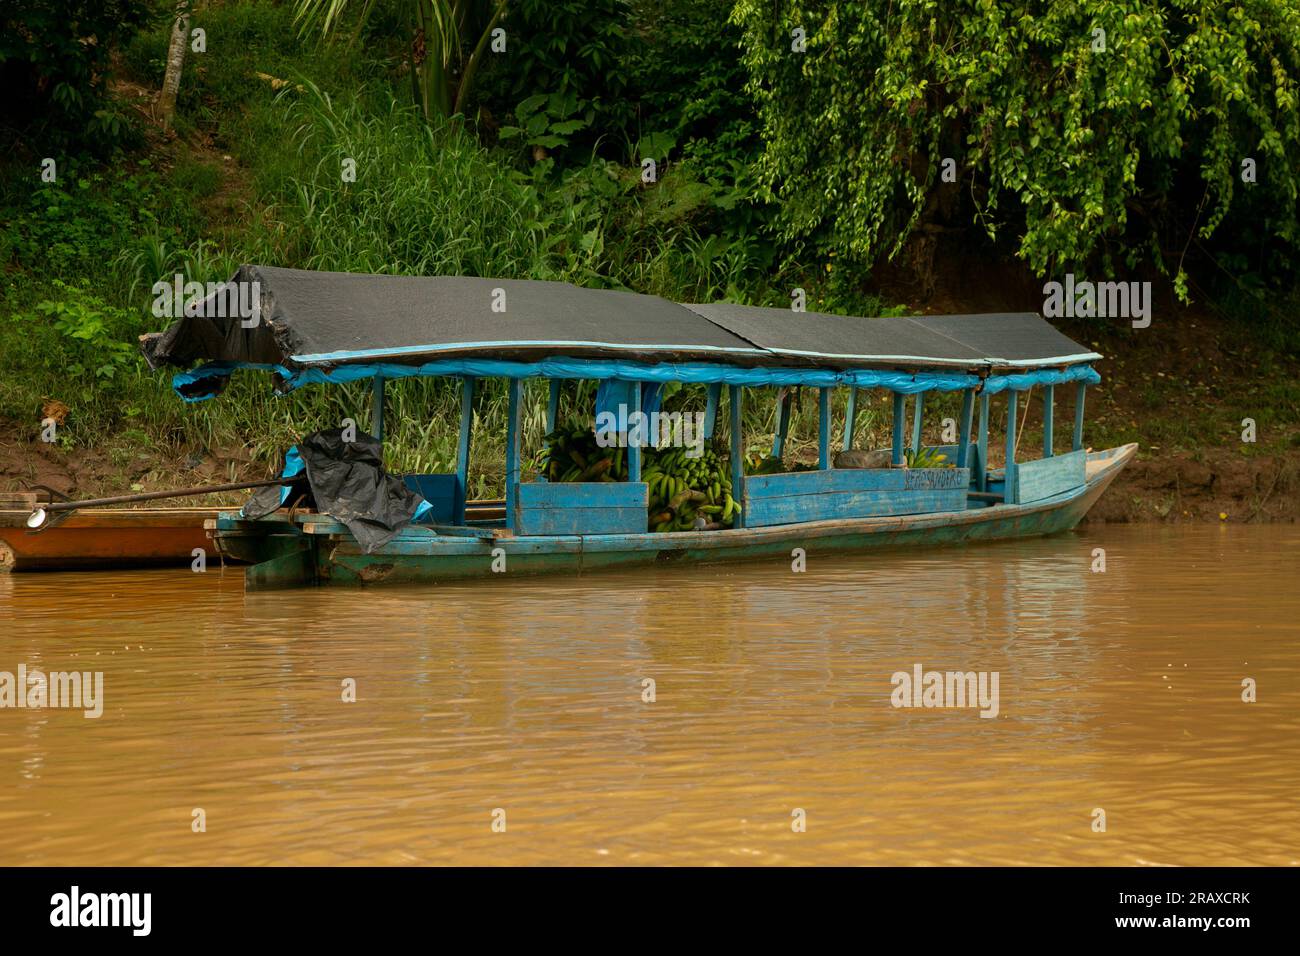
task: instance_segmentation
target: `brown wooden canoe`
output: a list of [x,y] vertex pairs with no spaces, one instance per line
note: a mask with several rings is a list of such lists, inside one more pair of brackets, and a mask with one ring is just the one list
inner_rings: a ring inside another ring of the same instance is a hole
[[[217,554],[203,523],[230,507],[160,508],[102,508],[76,512],[62,522],[39,533],[30,533],[25,522],[36,507],[48,498],[34,493],[6,493],[0,496],[0,572],[38,570],[85,570],[188,565],[193,561],[193,549],[203,548],[212,559]],[[481,501],[467,504],[467,517],[484,521],[504,517],[504,502]]]
[[26,522],[36,504],[15,509],[12,495],[0,508],[0,571],[99,569],[190,564],[196,547],[212,553],[212,546],[203,522],[217,515],[219,508],[98,509],[76,512],[60,524],[38,533],[29,532]]

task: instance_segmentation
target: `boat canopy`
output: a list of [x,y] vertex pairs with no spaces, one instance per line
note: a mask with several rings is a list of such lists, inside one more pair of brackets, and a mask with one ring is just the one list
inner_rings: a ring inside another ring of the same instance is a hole
[[786,360],[801,359],[825,366],[899,366],[969,370],[1042,367],[1074,364],[1102,358],[1067,338],[1037,314],[1023,313],[866,318],[815,313],[793,313],[787,309],[721,303],[686,306],[711,322]]
[[339,382],[374,376],[455,375],[715,382],[739,385],[880,386],[903,392],[959,389],[981,385],[990,391],[1067,381],[1095,382],[1100,378],[1086,363],[1102,357],[1074,342],[1033,313],[872,318],[842,316],[731,304],[681,305],[659,297],[545,281],[355,274],[243,265],[232,279],[192,305],[167,330],[142,337],[141,347],[151,367],[205,365],[177,375],[173,383],[181,396],[194,400],[213,395],[236,368],[273,370],[282,391],[313,382]]

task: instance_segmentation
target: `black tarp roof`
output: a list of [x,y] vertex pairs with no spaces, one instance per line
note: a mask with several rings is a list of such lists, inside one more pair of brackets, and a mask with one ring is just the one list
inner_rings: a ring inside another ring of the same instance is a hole
[[823,362],[916,364],[962,368],[989,367],[1023,367],[1080,363],[1101,356],[1076,344],[1036,314],[1024,313],[867,318],[814,313],[794,313],[786,309],[718,303],[687,306],[711,321],[772,353]]
[[[197,314],[177,319],[166,331],[145,337],[141,345],[151,365],[188,366],[199,360],[280,365],[289,368],[383,362],[417,364],[436,359],[474,357],[530,361],[557,355],[652,362],[711,361],[741,366],[776,365],[966,370],[1069,365],[1100,358],[1032,313],[894,318],[859,318],[730,304],[680,305],[656,296],[579,288],[565,283],[461,277],[417,277],[324,272],[244,265],[227,286],[207,299]],[[263,322],[245,329],[233,304],[236,291],[248,292],[258,282]]]

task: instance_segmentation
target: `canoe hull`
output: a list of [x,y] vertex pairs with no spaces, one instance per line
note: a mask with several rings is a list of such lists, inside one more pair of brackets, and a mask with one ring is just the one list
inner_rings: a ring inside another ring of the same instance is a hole
[[121,509],[79,512],[61,523],[38,533],[30,533],[24,524],[31,511],[27,508],[0,510],[0,571],[49,570],[94,570],[187,565],[192,562],[194,549],[201,548],[210,554],[213,546],[203,523],[217,516],[218,509],[154,509],[149,511]]
[[729,562],[788,556],[795,546],[820,553],[850,553],[884,548],[957,545],[973,542],[1048,535],[1074,528],[1136,451],[1132,445],[1090,455],[1097,463],[1085,486],[1030,505],[1002,505],[920,515],[811,522],[762,528],[701,532],[509,537],[444,535],[419,528],[406,529],[377,553],[365,555],[345,531],[326,522],[301,531],[283,525],[259,539],[256,528],[218,523],[216,539],[238,548],[240,555],[258,563],[247,572],[246,587],[251,590],[311,585],[433,584],[497,574],[579,573],[630,566]]

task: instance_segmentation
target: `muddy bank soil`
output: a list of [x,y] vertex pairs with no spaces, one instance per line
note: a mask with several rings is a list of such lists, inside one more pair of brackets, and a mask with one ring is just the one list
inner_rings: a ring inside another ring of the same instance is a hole
[[[56,445],[18,440],[11,430],[0,429],[0,493],[45,486],[70,497],[80,499],[174,489],[272,477],[264,466],[253,464],[241,449],[218,453],[186,452],[170,455],[109,439],[104,445],[66,449]],[[247,494],[238,492],[151,502],[141,507],[236,504],[246,499]]]
[[1227,449],[1211,449],[1199,453],[1157,458],[1139,457],[1124,470],[1085,519],[1092,522],[1166,521],[1293,522],[1300,520],[1300,452],[1244,457],[1240,452]]

